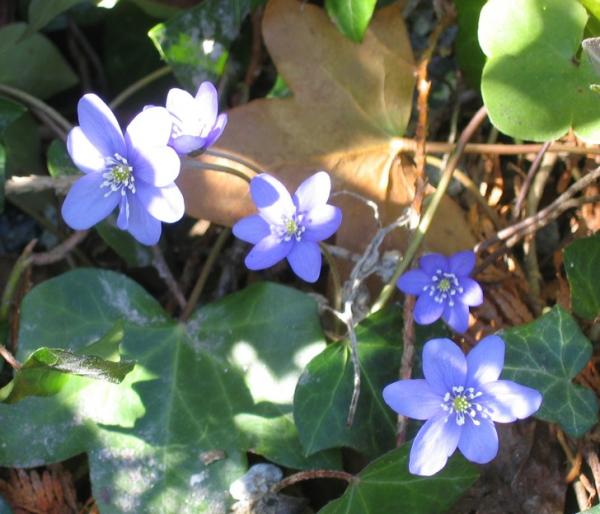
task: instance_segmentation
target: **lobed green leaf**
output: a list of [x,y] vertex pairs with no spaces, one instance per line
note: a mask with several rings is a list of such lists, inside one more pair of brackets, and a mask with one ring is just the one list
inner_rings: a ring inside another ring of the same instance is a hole
[[573,311],[578,315],[589,320],[595,319],[600,313],[600,233],[594,236],[574,241],[564,250],[564,264],[571,290],[571,299]]

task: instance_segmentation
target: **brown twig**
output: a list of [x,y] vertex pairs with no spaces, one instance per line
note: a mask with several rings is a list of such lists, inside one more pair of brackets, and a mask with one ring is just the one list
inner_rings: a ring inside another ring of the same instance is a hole
[[513,211],[513,219],[518,219],[521,211],[522,205],[526,197],[535,174],[539,168],[543,157],[546,152],[553,142],[548,140],[542,147],[537,154],[529,169],[525,180],[517,197]]
[[186,305],[186,300],[179,286],[170,270],[161,250],[157,245],[152,245],[153,261],[153,265],[175,299],[181,309],[185,309]]
[[4,359],[13,369],[18,370],[21,368],[21,365],[12,354],[4,345],[0,344],[0,354]]
[[595,450],[591,447],[587,447],[585,451],[585,457],[592,474],[594,481],[596,493],[600,498],[600,460]]
[[84,231],[78,231],[74,232],[65,240],[47,252],[37,253],[32,254],[29,260],[31,265],[37,266],[53,264],[62,260],[79,244],[86,238],[90,231],[86,230]]
[[276,493],[292,485],[302,481],[323,478],[331,478],[343,480],[351,484],[356,480],[356,477],[348,472],[335,470],[309,470],[303,471],[291,475],[283,479],[271,487],[271,492]]

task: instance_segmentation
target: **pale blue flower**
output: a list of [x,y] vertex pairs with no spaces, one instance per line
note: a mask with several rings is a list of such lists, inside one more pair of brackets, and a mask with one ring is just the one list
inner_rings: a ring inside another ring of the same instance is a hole
[[184,198],[174,182],[180,171],[180,161],[176,152],[167,145],[171,130],[171,119],[167,110],[161,107],[153,107],[146,109],[134,118],[123,134],[112,112],[100,98],[93,94],[85,94],[78,103],[78,116],[80,125],[70,131],[67,142],[68,151],[75,164],[84,174],[71,188],[62,206],[62,216],[71,228],[78,230],[88,229],[106,217],[118,206],[117,227],[130,232],[141,243],[151,245],[158,242],[161,232],[161,221],[171,223],[180,219],[184,212]]
[[427,342],[423,350],[423,372],[425,379],[404,380],[395,382],[384,388],[383,397],[386,403],[400,415],[427,421],[421,428],[413,442],[410,454],[409,469],[411,473],[426,476],[433,475],[443,468],[457,447],[468,460],[482,464],[489,462],[496,456],[498,449],[498,438],[494,422],[507,423],[530,416],[538,410],[542,401],[542,396],[537,390],[506,380],[499,380],[504,363],[505,343],[499,336],[488,336],[479,342],[466,357],[457,345],[448,339],[434,339]]
[[167,95],[166,108],[171,114],[173,123],[171,136],[169,144],[181,155],[204,150],[213,144],[221,135],[227,122],[227,113],[218,114],[218,92],[212,83],[207,81],[202,83],[194,97],[186,91],[178,88],[171,89]]
[[233,232],[236,237],[255,245],[245,259],[245,264],[249,269],[258,270],[269,268],[286,257],[293,271],[306,282],[315,282],[320,275],[321,263],[321,255],[318,242],[327,239],[336,232],[342,221],[341,209],[327,203],[331,187],[329,175],[322,170],[309,177],[299,186],[293,198],[281,182],[272,176],[264,173],[253,178],[250,184],[252,198],[258,209],[258,214],[243,218],[233,226]]
[[469,307],[481,305],[483,301],[483,294],[480,286],[476,281],[469,277],[475,265],[475,254],[471,251],[462,251],[448,257],[435,253],[425,255],[420,258],[420,269],[411,270],[403,274],[397,282],[397,287],[405,293],[418,296],[414,311],[414,319],[416,323],[424,325],[430,324],[441,318],[456,332],[463,333],[468,329]]

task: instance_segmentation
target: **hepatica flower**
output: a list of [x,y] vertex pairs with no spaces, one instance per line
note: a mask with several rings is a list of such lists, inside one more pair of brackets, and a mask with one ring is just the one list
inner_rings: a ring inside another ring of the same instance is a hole
[[441,317],[453,330],[462,334],[468,329],[469,307],[481,305],[483,298],[482,290],[478,283],[469,276],[475,264],[475,254],[471,251],[463,251],[448,257],[434,253],[426,255],[420,258],[420,269],[411,270],[401,276],[397,282],[397,287],[405,293],[418,296],[414,311],[414,320],[419,324],[425,325],[433,323]]
[[169,144],[181,155],[204,150],[215,142],[221,135],[227,122],[227,113],[218,114],[218,96],[217,91],[212,83],[205,81],[200,86],[195,97],[186,91],[178,88],[171,89],[167,95],[166,108],[171,114],[173,123],[171,136]]
[[448,339],[434,339],[427,342],[423,350],[423,371],[425,379],[404,380],[392,383],[383,389],[383,396],[386,403],[399,414],[420,420],[427,420],[414,439],[410,454],[409,469],[412,474],[430,476],[442,469],[457,447],[468,460],[482,464],[489,462],[496,456],[498,449],[498,438],[494,422],[506,423],[525,418],[536,412],[541,405],[542,397],[537,390],[506,380],[498,380],[504,364],[505,344],[499,336],[488,336],[482,340],[465,356],[458,346]]
[[293,271],[306,282],[315,282],[320,275],[321,263],[321,255],[318,243],[334,234],[341,224],[342,214],[340,209],[327,203],[331,187],[329,175],[323,171],[319,171],[302,182],[292,197],[280,181],[272,176],[263,173],[253,178],[250,184],[251,196],[258,209],[258,214],[243,218],[233,226],[233,232],[236,237],[256,245],[245,258],[245,264],[249,269],[258,270],[268,268],[286,257]]
[[118,227],[129,232],[141,243],[149,245],[154,244],[159,240],[161,232],[161,222],[175,222],[184,215],[184,200],[174,181],[180,171],[180,161],[176,152],[167,145],[171,130],[171,120],[168,112],[163,107],[153,107],[146,109],[134,118],[123,134],[112,112],[100,98],[93,94],[85,94],[78,103],[78,116],[80,125],[70,131],[67,143],[69,153],[75,164],[85,174],[71,188],[62,206],[62,216],[71,228],[79,230],[88,229],[106,217],[118,206],[119,212],[117,223]]

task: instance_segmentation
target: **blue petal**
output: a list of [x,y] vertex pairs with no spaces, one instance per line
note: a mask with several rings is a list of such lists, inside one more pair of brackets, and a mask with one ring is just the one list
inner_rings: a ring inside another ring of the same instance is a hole
[[273,235],[269,235],[258,242],[246,257],[245,262],[246,266],[252,270],[261,270],[272,266],[286,257],[292,249],[294,241],[281,241],[279,237]]
[[469,319],[469,311],[468,306],[459,301],[455,301],[453,306],[447,305],[446,306],[443,313],[442,318],[453,330],[459,333],[463,333],[467,331]]
[[270,175],[264,173],[255,177],[251,180],[250,187],[252,198],[263,218],[271,224],[281,224],[284,217],[290,218],[296,210],[291,197],[289,193],[280,181]]
[[537,390],[506,380],[501,380],[484,384],[479,389],[483,394],[479,402],[487,409],[492,420],[504,423],[526,418],[535,413],[540,407],[542,400],[542,395]]
[[128,225],[128,231],[141,243],[147,245],[153,245],[159,242],[161,232],[161,222],[150,214],[135,195],[128,195],[129,214]]
[[156,187],[140,181],[136,183],[136,189],[135,196],[139,202],[150,215],[157,219],[168,223],[172,223],[181,219],[184,213],[184,199],[178,187],[173,183],[163,187]]
[[422,294],[417,300],[415,306],[413,315],[416,323],[423,325],[427,325],[432,323],[439,319],[442,315],[444,310],[444,304],[437,302],[428,294]]
[[166,108],[169,112],[172,115],[180,121],[185,120],[188,116],[193,115],[195,108],[195,98],[188,92],[179,88],[173,88],[168,91],[166,102]]
[[423,352],[423,371],[425,378],[434,392],[443,397],[447,392],[451,391],[452,387],[465,386],[467,371],[467,362],[461,349],[453,342],[450,339],[444,338],[430,340],[424,345]]
[[97,150],[101,154],[105,157],[112,156],[117,153],[125,158],[126,152],[125,143],[122,132],[114,115],[107,105],[96,94],[87,94],[82,97],[78,103],[78,115],[79,123],[86,137]]
[[453,454],[457,447],[461,432],[461,427],[450,420],[446,421],[446,413],[443,413],[431,418],[421,427],[414,441],[410,452],[409,467],[410,472],[417,475],[430,476],[441,470],[446,464],[449,456]]
[[443,398],[432,390],[426,380],[420,379],[415,379],[411,380],[404,380],[395,382],[385,387],[383,391],[383,397],[385,402],[395,411],[401,415],[420,420],[426,420],[441,412],[441,405],[443,402]]
[[291,252],[287,255],[287,259],[295,274],[304,280],[311,283],[316,282],[319,277],[321,268],[321,255],[319,245],[313,242],[303,241],[295,244]]
[[83,176],[73,184],[66,197],[61,209],[62,215],[66,223],[73,229],[80,230],[88,229],[109,215],[115,208],[118,204],[121,197],[120,193],[114,192],[105,197],[105,195],[110,189],[100,187],[104,180],[100,173],[91,173]]
[[228,121],[228,117],[226,113],[223,113],[218,116],[214,126],[206,138],[204,144],[204,148],[211,146],[222,134]]
[[476,426],[467,418],[463,426],[458,445],[458,447],[467,460],[480,464],[484,464],[489,462],[495,458],[498,452],[498,436],[494,424],[490,420],[480,419],[480,425]]
[[331,187],[331,181],[329,175],[324,171],[319,171],[306,179],[302,182],[296,191],[294,197],[294,201],[300,212],[306,212],[326,204],[330,195]]
[[129,203],[127,194],[121,196],[121,200],[119,206],[119,214],[117,218],[117,227],[122,230],[127,230],[129,225]]
[[401,291],[407,294],[420,295],[424,294],[424,288],[431,283],[431,277],[419,269],[411,270],[403,274],[398,280],[396,284]]
[[321,241],[329,238],[337,231],[342,221],[342,213],[340,209],[329,204],[325,204],[317,207],[307,213],[306,224],[306,229],[302,237],[303,240],[310,241]]
[[449,257],[449,271],[459,276],[464,276],[469,275],[472,271],[475,265],[476,259],[475,253],[470,250],[458,252]]
[[149,107],[136,115],[126,128],[125,138],[130,149],[135,149],[139,151],[143,151],[151,147],[163,147],[167,145],[170,137],[172,126],[172,120],[168,111],[162,107]]
[[169,146],[170,146],[180,155],[185,155],[198,150],[205,148],[206,144],[206,138],[199,136],[181,135],[176,137],[172,137],[169,142]]
[[499,337],[494,334],[483,339],[468,353],[467,358],[468,373],[467,374],[467,385],[478,389],[479,385],[498,380],[504,364],[505,346],[504,341]]
[[456,299],[465,305],[475,307],[481,305],[483,302],[483,293],[481,287],[478,282],[468,277],[458,277],[459,286],[463,288],[463,292],[457,295]]
[[68,152],[75,165],[84,173],[103,172],[106,166],[104,157],[85,135],[81,127],[74,127],[69,133],[67,141],[67,146]]
[[441,270],[443,272],[448,272],[448,259],[444,256],[440,254],[435,253],[431,253],[425,255],[420,258],[419,263],[424,272],[431,276],[435,274],[437,270]]
[[270,234],[270,228],[267,222],[259,215],[252,215],[243,218],[236,222],[232,228],[233,234],[238,238],[249,243],[256,244],[261,240]]
[[179,156],[175,150],[166,146],[160,147],[150,147],[143,149],[133,150],[133,155],[129,162],[133,168],[133,174],[136,180],[142,180],[149,184],[160,187],[169,185],[173,183],[179,174],[181,164]]
[[209,81],[205,81],[200,84],[199,88],[195,96],[195,102],[196,112],[202,115],[202,118],[205,124],[210,126],[214,125],[217,118],[218,110],[218,92],[214,85]]

